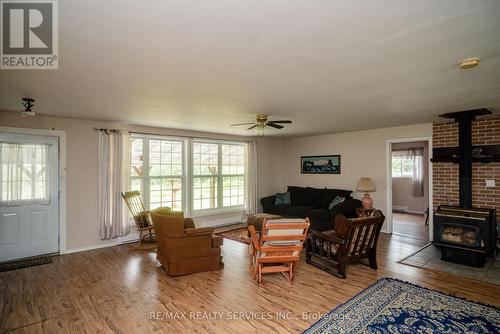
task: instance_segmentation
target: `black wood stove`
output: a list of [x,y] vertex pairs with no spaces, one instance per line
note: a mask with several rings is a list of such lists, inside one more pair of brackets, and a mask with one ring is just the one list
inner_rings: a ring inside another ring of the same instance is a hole
[[[455,119],[458,123],[459,133],[459,145],[458,150],[454,148],[442,148],[433,150],[433,161],[459,162],[459,197],[460,207],[443,205],[435,211],[434,216],[433,243],[441,249],[443,260],[478,267],[483,267],[487,256],[495,256],[496,248],[496,209],[472,208],[472,162],[482,162],[473,152],[478,149],[472,147],[472,122],[476,116],[491,114],[486,108],[445,114],[442,117]],[[498,157],[490,156],[484,162],[496,161]],[[496,149],[488,147],[481,147],[489,152],[496,152]]]
[[438,209],[434,214],[434,242],[441,250],[442,254],[441,259],[448,261],[478,267],[483,267],[486,261],[486,256],[494,256],[496,244],[496,213],[494,209],[471,209],[442,205]]

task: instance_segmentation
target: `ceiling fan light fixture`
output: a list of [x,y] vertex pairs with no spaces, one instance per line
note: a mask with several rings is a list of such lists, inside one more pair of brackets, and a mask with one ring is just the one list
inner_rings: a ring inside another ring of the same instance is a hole
[[461,60],[458,64],[459,68],[463,69],[467,69],[475,67],[479,65],[480,61],[480,59],[476,57],[471,57],[473,58],[469,58]]

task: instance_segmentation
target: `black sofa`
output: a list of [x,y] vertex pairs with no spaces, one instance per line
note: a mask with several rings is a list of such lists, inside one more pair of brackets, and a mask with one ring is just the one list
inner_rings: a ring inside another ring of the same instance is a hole
[[[334,229],[334,222],[337,214],[341,214],[349,218],[353,218],[357,217],[356,208],[363,206],[360,201],[351,197],[352,191],[337,189],[320,189],[308,187],[288,186],[288,191],[291,196],[291,205],[281,204],[275,205],[276,195],[261,198],[261,203],[264,213],[279,215],[286,217],[293,217],[304,218],[308,217],[311,223],[311,229],[322,231],[330,230]],[[329,210],[328,208],[330,204],[336,196],[344,197],[345,201],[341,203]]]

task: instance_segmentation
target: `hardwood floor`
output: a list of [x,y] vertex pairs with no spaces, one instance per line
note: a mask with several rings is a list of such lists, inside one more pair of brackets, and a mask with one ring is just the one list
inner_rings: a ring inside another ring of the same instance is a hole
[[[347,300],[380,278],[386,276],[398,278],[473,300],[500,306],[500,291],[499,286],[425,269],[417,268],[396,263],[400,259],[421,247],[425,241],[397,236],[381,235],[378,254],[379,269],[374,271],[362,264],[349,265],[347,269],[347,280],[339,279],[302,261],[298,264],[294,281],[291,285],[281,274],[266,275],[264,288],[258,285],[248,275],[247,245],[229,240],[224,241],[223,251],[225,266],[221,271],[178,277],[168,277],[155,259],[155,254],[151,252],[128,250],[133,246],[121,246],[55,257],[52,264],[8,272],[0,273],[0,332],[27,333],[146,333],[150,332],[171,333],[246,333],[258,332],[295,333],[305,330],[321,315]],[[183,311],[187,319],[167,320],[163,312],[180,312],[176,315],[181,319]],[[197,317],[210,316],[216,319],[193,319],[189,312],[213,312],[199,313]],[[158,319],[149,320],[153,312]]]
[[427,241],[429,240],[429,226],[425,226],[425,215],[423,214],[401,213],[397,212],[393,212],[393,233],[395,234],[421,239]]

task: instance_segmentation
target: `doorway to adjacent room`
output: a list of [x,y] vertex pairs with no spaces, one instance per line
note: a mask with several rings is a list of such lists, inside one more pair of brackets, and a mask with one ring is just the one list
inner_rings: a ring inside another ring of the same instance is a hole
[[429,215],[430,210],[430,186],[429,167],[430,163],[429,148],[430,150],[429,140],[407,141],[390,142],[390,178],[391,190],[390,205],[392,216],[392,233],[423,240],[430,241]]

